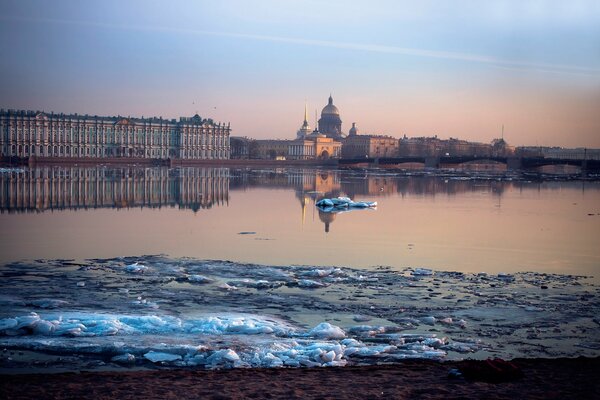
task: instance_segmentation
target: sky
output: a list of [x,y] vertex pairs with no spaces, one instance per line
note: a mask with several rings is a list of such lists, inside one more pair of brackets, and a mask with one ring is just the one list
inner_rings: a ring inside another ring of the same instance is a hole
[[489,142],[503,133],[509,144],[600,148],[600,1],[492,1],[304,0],[136,1],[0,0],[0,107],[98,115],[155,116],[174,118],[196,114],[231,124],[234,136],[293,139],[302,123],[306,101],[311,127],[331,93],[340,113],[345,133],[355,121],[361,133],[385,134],[397,137],[433,136]]

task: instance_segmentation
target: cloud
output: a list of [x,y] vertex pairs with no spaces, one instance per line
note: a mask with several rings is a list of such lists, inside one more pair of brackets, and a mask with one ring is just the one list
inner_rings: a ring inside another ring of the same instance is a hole
[[107,29],[172,33],[189,35],[212,36],[281,43],[305,46],[323,47],[357,51],[412,56],[416,57],[433,58],[487,64],[497,67],[519,70],[532,70],[540,72],[571,74],[596,75],[600,74],[600,68],[593,68],[574,65],[526,62],[517,60],[503,59],[491,56],[467,53],[431,50],[374,44],[368,44],[277,36],[200,30],[185,28],[131,25],[123,25],[91,21],[83,21],[56,19],[8,16],[0,16],[0,20],[61,24],[88,26]]

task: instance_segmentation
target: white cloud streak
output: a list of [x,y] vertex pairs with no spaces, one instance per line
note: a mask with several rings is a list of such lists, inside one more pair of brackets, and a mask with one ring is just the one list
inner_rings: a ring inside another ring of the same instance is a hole
[[0,20],[73,25],[86,26],[107,29],[169,33],[189,35],[212,36],[223,37],[306,46],[323,47],[357,51],[390,54],[478,63],[487,64],[497,67],[519,70],[567,74],[600,75],[600,68],[595,68],[572,65],[528,62],[504,59],[490,56],[466,53],[420,49],[374,44],[367,44],[288,37],[200,30],[185,28],[131,25],[122,25],[98,22],[10,16],[0,16]]

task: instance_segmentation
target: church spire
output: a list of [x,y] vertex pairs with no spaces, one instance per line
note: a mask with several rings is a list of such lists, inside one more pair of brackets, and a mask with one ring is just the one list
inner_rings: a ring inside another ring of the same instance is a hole
[[304,118],[304,122],[307,126],[308,125],[307,116],[307,104],[305,99],[305,107]]
[[328,101],[328,104],[331,105],[333,104],[333,101],[331,93],[330,94]]

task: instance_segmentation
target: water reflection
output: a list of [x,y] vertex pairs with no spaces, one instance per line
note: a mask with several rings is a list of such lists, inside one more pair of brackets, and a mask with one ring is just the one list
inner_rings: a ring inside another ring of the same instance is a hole
[[[0,170],[0,262],[37,258],[64,258],[115,257],[138,254],[167,254],[177,257],[191,257],[286,265],[294,264],[368,266],[375,265],[418,266],[474,272],[529,270],[560,272],[570,271],[595,275],[598,264],[597,236],[600,228],[600,181],[528,181],[507,176],[442,174],[395,174],[384,170],[352,171],[308,169],[181,168],[99,167],[56,167],[27,170]],[[339,215],[320,212],[314,204],[319,198],[341,196],[379,203],[377,211],[358,211]],[[84,212],[53,212],[57,210],[89,210]]]
[[114,168],[99,167],[95,168],[66,167],[58,168],[37,168],[0,174],[0,212],[41,212],[49,210],[101,208],[127,208],[142,207],[159,208],[165,206],[196,210],[224,204],[228,201],[229,170],[222,168],[201,169],[195,168],[169,169],[165,167],[153,168],[120,167]]
[[[558,189],[568,187],[585,189],[585,181],[540,182],[516,181],[485,177],[443,176],[412,176],[384,173],[305,169],[290,170],[284,169],[260,170],[194,167],[170,169],[166,167],[144,168],[131,166],[119,167],[46,167],[13,171],[0,173],[0,212],[43,212],[48,210],[110,208],[133,208],[138,207],[159,208],[165,206],[196,211],[219,205],[228,205],[230,191],[258,188],[293,189],[301,207],[303,221],[308,207],[313,207],[316,200],[325,197],[347,196],[355,199],[365,196],[383,197],[390,196],[418,196],[455,195],[468,192],[482,192],[501,197],[505,191],[514,188]],[[319,212],[319,217],[324,224],[326,233],[335,216]]]

